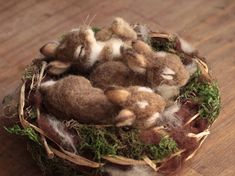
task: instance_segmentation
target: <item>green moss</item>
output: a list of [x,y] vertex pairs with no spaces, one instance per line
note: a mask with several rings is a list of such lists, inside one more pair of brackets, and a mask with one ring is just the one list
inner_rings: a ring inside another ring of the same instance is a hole
[[160,160],[168,156],[178,150],[176,142],[171,138],[167,137],[163,137],[160,143],[155,145],[150,145],[145,144],[140,140],[139,135],[139,130],[134,128],[126,130],[125,128],[118,128],[114,126],[108,127],[98,127],[94,126],[76,125],[76,129],[80,138],[80,144],[78,148],[78,151],[81,155],[86,156],[96,161],[100,161],[101,157],[107,155],[117,155],[135,159],[142,159],[146,155],[154,160]]
[[213,123],[216,118],[218,117],[220,110],[220,106],[221,102],[219,92],[218,86],[216,82],[211,82],[213,83],[208,82],[204,82],[200,81],[200,77],[201,75],[200,71],[197,71],[192,77],[188,84],[184,87],[182,88],[181,93],[181,99],[190,99],[199,104],[199,109],[200,117],[204,119],[207,119],[209,123]]
[[25,136],[36,143],[40,145],[41,145],[39,137],[37,133],[30,127],[23,129],[18,125],[14,125],[13,127],[8,127],[10,128],[4,127],[6,131],[12,134],[21,135],[21,136]]
[[102,155],[115,155],[117,150],[116,137],[111,134],[112,133],[107,133],[106,129],[102,130],[95,129],[97,128],[93,126],[87,127],[83,125],[81,125],[80,127],[76,129],[81,140],[80,143],[79,148],[80,154],[84,154],[85,155],[89,153],[89,155],[92,155],[92,159],[94,159],[100,161]]
[[29,66],[25,69],[22,77],[23,81],[32,80],[34,74],[35,74],[39,73],[39,69],[37,65],[32,65],[30,66]]
[[163,159],[171,154],[176,152],[178,150],[177,145],[177,144],[172,138],[168,137],[163,137],[158,145],[154,145],[148,146],[148,150],[149,150],[152,157],[150,158],[153,159],[159,159],[159,160]]
[[151,39],[151,44],[152,48],[156,51],[168,51],[174,48],[175,43],[174,40],[160,39],[159,40],[155,39]]
[[96,33],[100,31],[101,29],[97,27],[92,27],[93,32]]

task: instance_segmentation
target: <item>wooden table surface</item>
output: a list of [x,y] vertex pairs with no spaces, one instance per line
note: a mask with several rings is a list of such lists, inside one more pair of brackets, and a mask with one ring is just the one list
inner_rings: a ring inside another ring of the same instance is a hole
[[[20,77],[25,66],[35,57],[39,54],[38,49],[46,42],[57,37],[62,33],[83,23],[84,19],[89,15],[91,20],[91,17],[95,16],[92,25],[102,26],[110,23],[115,16],[119,16],[124,18],[130,22],[139,22],[148,24],[152,29],[163,30],[177,33],[186,39],[199,49],[201,55],[206,56],[215,76],[218,80],[220,86],[222,98],[222,110],[219,118],[211,128],[211,134],[203,145],[198,154],[190,161],[186,165],[180,175],[193,176],[235,176],[235,76],[235,0],[196,0],[192,1],[184,0],[134,0],[118,0],[114,1],[106,0],[68,0],[64,1],[54,0],[0,0],[0,100],[6,94],[12,92],[19,83]],[[18,138],[8,134],[3,130],[2,126],[7,124],[6,119],[0,118],[0,176],[37,176],[42,175],[26,150],[26,144]]]

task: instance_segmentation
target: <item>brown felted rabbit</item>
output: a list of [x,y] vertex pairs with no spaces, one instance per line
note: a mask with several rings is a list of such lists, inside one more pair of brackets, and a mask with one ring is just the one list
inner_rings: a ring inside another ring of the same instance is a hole
[[150,88],[137,86],[130,86],[132,87],[124,88],[116,88],[114,87],[109,89],[105,91],[105,94],[111,102],[122,107],[122,109],[119,113],[115,118],[116,124],[118,126],[131,126],[131,125],[135,126],[139,128],[148,128],[154,125],[156,125],[157,119],[161,117],[160,113],[164,110],[166,103],[163,98],[159,95],[153,92]]
[[90,76],[90,80],[93,86],[105,89],[111,86],[123,86],[125,87],[133,85],[145,86],[146,82],[143,75],[137,74],[130,69],[127,65],[120,61],[109,61],[99,65],[91,72]]
[[[76,66],[79,70],[84,71],[90,70],[93,65],[97,62],[110,60],[121,57],[120,47],[128,40],[133,40],[137,38],[137,34],[127,22],[120,18],[115,18],[110,28],[112,35],[107,40],[103,41],[98,41],[95,37],[94,31],[88,26],[82,26],[79,28],[70,32],[64,36],[61,42],[50,42],[42,47],[40,50],[43,55],[54,58],[57,60],[70,63],[70,65],[66,65],[68,69],[75,61]],[[106,38],[107,32],[102,32],[101,30],[100,34],[97,34],[98,38]],[[60,70],[62,71],[52,72],[50,73],[59,73],[59,74],[63,73],[65,69]],[[52,64],[54,68],[58,65]],[[57,71],[61,68],[56,68]]]
[[79,76],[69,76],[57,81],[48,81],[43,83],[40,90],[43,96],[43,102],[46,106],[48,112],[54,114],[57,118],[66,119],[73,119],[77,120],[82,123],[101,123],[104,119],[106,123],[107,123],[112,121],[112,117],[117,111],[115,107],[106,97],[101,89],[95,88],[91,85],[89,81],[83,77]]
[[170,53],[164,52],[154,52],[151,47],[147,44],[141,41],[137,40],[138,41],[132,42],[132,48],[123,49],[122,51],[127,64],[133,71],[146,76],[146,78],[151,88],[160,93],[164,98],[169,99],[175,96],[179,93],[179,88],[185,85],[189,79],[190,75],[178,56]]

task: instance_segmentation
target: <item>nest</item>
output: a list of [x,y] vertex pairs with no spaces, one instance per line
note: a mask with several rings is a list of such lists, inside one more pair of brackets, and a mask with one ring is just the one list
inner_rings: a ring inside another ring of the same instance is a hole
[[[194,61],[197,65],[197,70],[190,77],[186,84],[180,88],[180,94],[169,101],[168,108],[177,103],[181,105],[177,112],[177,118],[181,118],[182,126],[168,126],[169,124],[158,125],[145,129],[141,129],[137,127],[125,125],[120,127],[110,122],[106,124],[83,123],[72,119],[65,119],[60,121],[63,129],[74,137],[79,139],[73,147],[64,145],[53,135],[47,129],[39,124],[48,122],[46,119],[49,112],[41,104],[44,98],[40,96],[40,88],[42,83],[52,78],[56,80],[62,79],[69,75],[81,75],[85,77],[89,73],[73,66],[82,61],[71,61],[72,65],[68,62],[57,63],[53,58],[55,56],[49,52],[43,58],[35,59],[31,65],[27,67],[22,78],[23,82],[19,94],[19,102],[17,104],[11,103],[17,98],[4,98],[4,111],[8,116],[17,115],[20,123],[13,127],[5,128],[8,132],[28,137],[28,149],[37,163],[41,168],[45,175],[69,175],[73,176],[78,175],[109,175],[111,170],[118,170],[118,174],[123,174],[138,167],[143,169],[150,175],[170,175],[178,172],[185,162],[193,157],[209,134],[209,128],[215,120],[219,113],[220,103],[218,88],[210,73],[204,58],[200,57],[198,53],[194,50],[189,52],[183,48],[183,40],[176,35],[160,32],[154,32],[150,31],[145,35],[140,31],[136,30],[138,35],[156,51],[162,51],[179,56],[181,60],[186,66],[188,62]],[[61,50],[65,59],[68,54]],[[140,25],[133,25],[132,28],[134,29]],[[101,29],[95,28],[95,33]],[[18,106],[18,112],[13,110]],[[69,41],[68,44],[74,43],[74,41]],[[40,123],[39,119],[45,119]],[[83,52],[81,49],[79,55]],[[144,141],[139,138],[143,137]],[[88,72],[94,68],[90,68]]]

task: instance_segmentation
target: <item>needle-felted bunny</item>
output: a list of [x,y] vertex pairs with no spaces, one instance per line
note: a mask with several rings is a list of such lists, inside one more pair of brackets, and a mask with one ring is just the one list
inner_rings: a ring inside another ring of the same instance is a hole
[[164,98],[169,99],[175,96],[179,93],[179,88],[186,84],[190,76],[189,72],[188,72],[178,56],[177,55],[165,52],[154,52],[151,47],[147,44],[141,41],[137,40],[138,41],[132,42],[132,48],[123,49],[122,51],[128,66],[135,72],[145,75],[148,82],[151,88],[160,93]]
[[93,86],[103,89],[105,89],[111,86],[120,86],[127,87],[133,85],[145,86],[146,82],[143,75],[137,74],[130,69],[126,64],[121,61],[108,61],[98,65],[98,66],[93,69],[90,75],[90,80]]
[[[120,47],[128,40],[134,40],[137,38],[137,34],[127,22],[120,18],[115,18],[110,28],[112,35],[107,40],[103,41],[96,39],[94,31],[88,26],[82,26],[79,28],[70,32],[64,36],[61,42],[51,42],[43,46],[40,51],[44,55],[48,57],[52,57],[63,62],[69,62],[68,68],[75,62],[77,68],[83,71],[90,70],[93,65],[97,62],[101,62],[121,57]],[[56,64],[52,64],[51,63],[52,67],[56,67]],[[102,38],[101,36],[105,34],[99,34],[100,38]],[[62,71],[57,73],[64,73]]]
[[139,128],[148,128],[157,125],[157,119],[161,117],[160,113],[164,110],[166,103],[164,99],[159,95],[153,92],[150,88],[137,86],[130,86],[132,87],[124,88],[117,88],[113,87],[105,91],[105,94],[111,102],[115,104],[120,106],[122,109],[119,113],[115,118],[116,125],[119,126],[135,126]]
[[107,123],[112,121],[112,116],[117,113],[115,106],[110,102],[104,94],[103,90],[96,88],[92,87],[92,86],[88,80],[81,76],[68,76],[57,81],[52,81],[52,80],[42,83],[40,90],[42,94],[43,98],[43,102],[48,112],[54,114],[57,118],[64,119],[74,119],[82,123],[102,123],[104,120],[106,124]]

